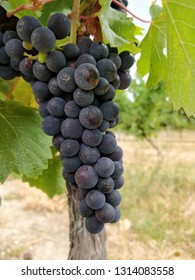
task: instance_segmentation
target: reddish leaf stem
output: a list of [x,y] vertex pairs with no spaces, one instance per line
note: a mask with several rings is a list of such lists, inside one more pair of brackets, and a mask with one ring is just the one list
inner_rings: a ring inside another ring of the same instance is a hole
[[151,21],[145,20],[142,19],[134,14],[124,6],[122,4],[115,0],[112,0],[112,4],[113,3],[128,13],[138,20],[145,23],[151,23]]

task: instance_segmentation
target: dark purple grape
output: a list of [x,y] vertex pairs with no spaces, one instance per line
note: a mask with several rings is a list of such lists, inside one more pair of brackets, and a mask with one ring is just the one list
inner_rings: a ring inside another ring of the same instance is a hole
[[95,170],[92,166],[88,165],[81,165],[83,166],[79,167],[75,174],[75,180],[79,188],[85,189],[89,189],[94,187],[97,184],[98,180],[98,176]]
[[64,112],[65,102],[62,98],[58,97],[54,97],[50,99],[47,106],[48,111],[52,116],[61,118],[64,117]]
[[88,129],[95,129],[101,125],[103,118],[102,112],[101,111],[98,107],[91,105],[89,105],[81,110],[79,116],[80,124],[81,122],[82,126]]
[[103,223],[107,223],[112,222],[115,218],[115,214],[116,216],[115,210],[113,206],[107,203],[106,202],[102,208],[95,211],[95,215],[98,220]]
[[83,131],[83,128],[78,119],[76,119],[66,118],[63,122],[61,126],[61,130],[62,134],[65,138],[69,138],[78,140],[82,135]]
[[93,129],[91,130],[85,129],[82,135],[82,139],[83,143],[89,146],[94,147],[98,146],[100,143],[102,139],[102,135],[99,129]]
[[102,191],[96,190],[95,189],[90,191],[89,191],[86,196],[86,202],[88,206],[92,209],[96,210],[102,208],[104,206],[106,199],[105,195],[101,192]]
[[47,27],[51,30],[52,30],[55,35],[56,39],[63,39],[69,35],[70,33],[70,26],[71,24],[69,19],[65,14],[61,13],[54,13],[49,19],[47,25]]
[[66,157],[72,157],[76,155],[79,151],[80,146],[78,141],[73,139],[66,139],[61,143],[60,150],[61,154]]
[[92,215],[88,217],[86,217],[85,222],[85,226],[88,232],[90,232],[92,234],[96,234],[100,233],[103,229],[104,228],[104,224],[99,221],[95,216],[96,215]]
[[90,147],[82,143],[80,146],[80,148],[78,156],[80,160],[82,163],[83,164],[90,165],[95,163],[100,157],[100,153],[97,147]]
[[31,37],[31,42],[34,48],[40,52],[44,52],[43,53],[51,51],[54,47],[56,42],[56,38],[53,32],[49,29],[45,27],[38,27],[32,32]]
[[100,177],[105,177],[103,178],[109,177],[113,174],[115,166],[114,165],[113,161],[110,159],[106,157],[101,157],[94,165],[95,170]]
[[75,79],[76,84],[82,89],[86,90],[90,90],[96,87],[99,82],[99,73],[97,69],[93,64],[88,63],[84,63],[80,65],[79,65],[75,71],[74,77]]
[[120,204],[121,200],[121,196],[119,192],[119,191],[114,189],[113,191],[108,194],[106,194],[106,202],[110,204],[114,207],[118,206]]
[[46,134],[51,136],[55,136],[60,134],[61,120],[58,118],[52,116],[49,116],[45,117],[42,123],[42,128],[45,133]]

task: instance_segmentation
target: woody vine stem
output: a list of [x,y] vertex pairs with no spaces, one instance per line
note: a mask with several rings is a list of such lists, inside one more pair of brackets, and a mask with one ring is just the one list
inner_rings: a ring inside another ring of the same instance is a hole
[[71,42],[76,44],[77,38],[77,32],[78,24],[79,12],[80,4],[80,0],[74,0],[73,7],[72,6],[71,21],[71,29],[70,40]]

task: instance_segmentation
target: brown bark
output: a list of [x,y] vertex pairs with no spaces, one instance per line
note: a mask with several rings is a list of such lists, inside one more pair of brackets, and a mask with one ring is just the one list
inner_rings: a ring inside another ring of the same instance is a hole
[[69,213],[70,227],[69,231],[70,249],[68,259],[71,260],[102,260],[106,259],[106,234],[104,229],[101,233],[95,235],[91,234],[86,230],[85,225],[85,221],[83,217],[79,214],[78,209],[79,203],[75,197],[76,189],[67,184],[68,195]]

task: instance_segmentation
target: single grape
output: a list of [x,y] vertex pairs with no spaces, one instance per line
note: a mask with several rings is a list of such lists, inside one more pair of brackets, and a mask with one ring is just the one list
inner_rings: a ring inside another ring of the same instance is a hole
[[66,59],[62,52],[60,51],[54,50],[56,51],[52,51],[48,53],[46,60],[46,65],[49,70],[53,72],[58,72],[63,68],[65,67],[66,63]]
[[82,135],[83,131],[83,128],[78,119],[66,118],[63,122],[61,126],[61,130],[62,134],[65,138],[69,138],[78,140]]
[[70,67],[66,67],[61,70],[60,71],[57,76],[57,81],[59,88],[66,92],[71,92],[75,90],[76,86],[76,84],[74,78],[75,69],[74,69]]
[[64,111],[67,117],[72,118],[77,118],[79,117],[80,109],[78,105],[76,104],[74,100],[71,100],[67,102],[65,106]]
[[52,30],[55,35],[56,39],[63,39],[69,35],[70,33],[70,25],[71,25],[70,21],[68,17],[62,13],[54,13],[49,19],[47,25],[47,27],[51,30]]
[[94,96],[93,91],[89,90],[88,91],[78,88],[74,91],[73,96],[73,100],[74,98],[75,103],[81,107],[85,107],[89,105],[93,102],[94,98]]
[[78,141],[73,139],[66,139],[61,143],[60,150],[61,154],[66,157],[72,157],[76,155],[79,151],[80,146]]
[[118,189],[122,188],[122,187],[124,184],[124,177],[122,176],[118,177],[120,178],[114,179],[114,189]]
[[75,71],[74,77],[75,79],[76,84],[82,89],[86,90],[90,90],[96,87],[99,82],[99,74],[98,69],[92,64],[88,63],[84,63],[80,65],[79,65]]
[[33,83],[32,88],[34,95],[37,101],[40,102],[50,99],[52,96],[48,88],[48,84],[40,81],[37,81]]
[[101,123],[103,119],[103,116],[101,111],[98,107],[91,105],[88,106],[84,108],[80,111],[79,118],[80,122],[83,126],[84,127],[88,129],[95,129],[100,126]]
[[106,157],[101,157],[94,165],[95,170],[99,176],[104,178],[109,177],[113,174],[115,166],[112,160]]
[[22,41],[18,39],[12,39],[10,40],[6,43],[5,48],[6,52],[9,57],[20,58],[22,58],[25,50],[24,49],[22,45]]
[[65,102],[62,98],[58,97],[54,97],[50,99],[47,106],[48,111],[52,116],[57,117],[64,117],[64,112]]
[[97,184],[98,191],[99,190],[104,193],[110,193],[114,188],[114,181],[112,177],[101,178],[100,176],[98,183]]
[[94,147],[98,146],[101,143],[102,139],[102,135],[99,129],[94,129],[88,130],[90,129],[86,129],[83,131],[82,138],[83,143],[89,146]]
[[120,204],[121,200],[121,196],[119,192],[119,191],[114,189],[113,191],[108,194],[106,194],[106,202],[110,204],[114,207],[118,206]]
[[60,119],[49,115],[50,116],[45,117],[42,123],[42,128],[45,133],[46,134],[51,136],[55,136],[60,134],[61,122],[61,120]]
[[118,74],[120,78],[120,86],[117,88],[121,90],[127,89],[130,85],[132,81],[132,79],[129,73],[128,72],[118,71]]
[[112,136],[108,134],[106,134],[102,136],[102,140],[100,144],[99,143],[98,148],[102,154],[109,154],[113,153],[116,149],[117,148],[117,144],[116,139]]
[[73,59],[77,59],[79,57],[80,53],[79,47],[75,44],[71,43],[69,43],[65,45],[63,51],[64,54],[66,58],[70,60]]
[[100,76],[105,78],[110,82],[114,80],[117,74],[117,69],[114,63],[110,60],[105,58],[106,59],[102,59],[97,62],[97,68],[99,72],[99,74]]
[[[53,77],[53,73],[49,70],[45,64],[42,64],[38,61],[37,61],[33,64],[33,68],[32,68],[34,76],[40,81],[45,82],[49,82],[49,80]],[[9,40],[8,44],[10,42]]]
[[57,81],[57,77],[54,77],[49,80],[48,87],[50,91],[54,96],[59,96],[57,97],[62,96],[64,95],[64,91],[59,88]]
[[109,50],[107,46],[104,43],[100,42],[93,42],[90,46],[89,50],[89,54],[95,58],[97,60],[105,58],[107,58],[109,54]]
[[114,161],[115,167],[115,169],[112,175],[112,178],[116,179],[120,177],[120,175],[121,177],[124,171],[124,169],[122,163],[118,161]]
[[48,101],[40,102],[39,101],[37,102],[39,105],[39,113],[42,118],[44,118],[50,115],[47,109],[47,107]]
[[103,120],[101,124],[98,128],[101,132],[106,132],[109,128],[109,122],[105,120]]
[[100,233],[103,229],[104,228],[104,224],[99,221],[95,216],[96,215],[92,215],[88,217],[86,217],[85,222],[85,226],[88,232],[90,232],[92,234],[96,234]]
[[[117,89],[119,88],[121,81],[119,75],[117,74],[115,78],[111,83],[114,88]],[[112,100],[111,98],[110,100]]]
[[31,37],[31,41],[34,48],[40,52],[47,52],[51,51],[54,47],[56,42],[56,38],[53,32],[49,29],[45,27],[37,27],[32,33]]
[[100,158],[100,154],[99,150],[95,147],[90,147],[82,143],[80,146],[80,148],[78,156],[80,160],[83,163],[81,164],[85,164],[88,165],[93,164]]
[[75,196],[78,201],[80,201],[84,199],[85,199],[86,195],[90,190],[89,188],[89,190],[85,189],[77,188],[76,195]]
[[90,47],[93,42],[90,37],[84,36],[82,36],[78,38],[77,43],[78,46],[84,46],[82,45],[89,47]]
[[82,165],[82,166],[78,168],[75,174],[75,180],[79,188],[86,189],[90,189],[94,187],[97,184],[98,180],[98,176],[95,170],[92,166],[88,165]]
[[102,208],[95,211],[95,215],[98,220],[103,223],[107,223],[111,222],[115,219],[115,215],[116,215],[114,207],[108,203],[107,204],[106,202]]
[[108,121],[112,121],[116,119],[115,118],[119,115],[119,107],[117,103],[112,101],[106,101],[108,102],[104,102],[100,107],[100,109],[103,115],[103,118]]
[[32,67],[33,69],[33,64],[32,59],[31,61],[28,57],[24,57],[20,62],[19,64],[19,68],[20,72],[27,76],[33,76],[33,72]]
[[89,191],[86,196],[86,202],[88,206],[92,209],[96,210],[102,208],[105,204],[106,199],[105,195],[100,191],[95,189],[90,191]]
[[12,39],[19,39],[19,37],[17,33],[18,32],[16,32],[12,30],[8,31],[6,31],[3,35],[2,40],[5,46],[7,42]]
[[72,173],[76,171],[81,165],[81,162],[77,156],[72,156],[74,157],[63,157],[62,164],[63,162],[63,167],[64,171]]
[[135,61],[135,59],[133,55],[131,55],[131,53],[127,51],[124,51],[119,54],[119,55],[121,59],[121,63],[120,70],[122,71],[126,71],[130,69],[133,65]]

